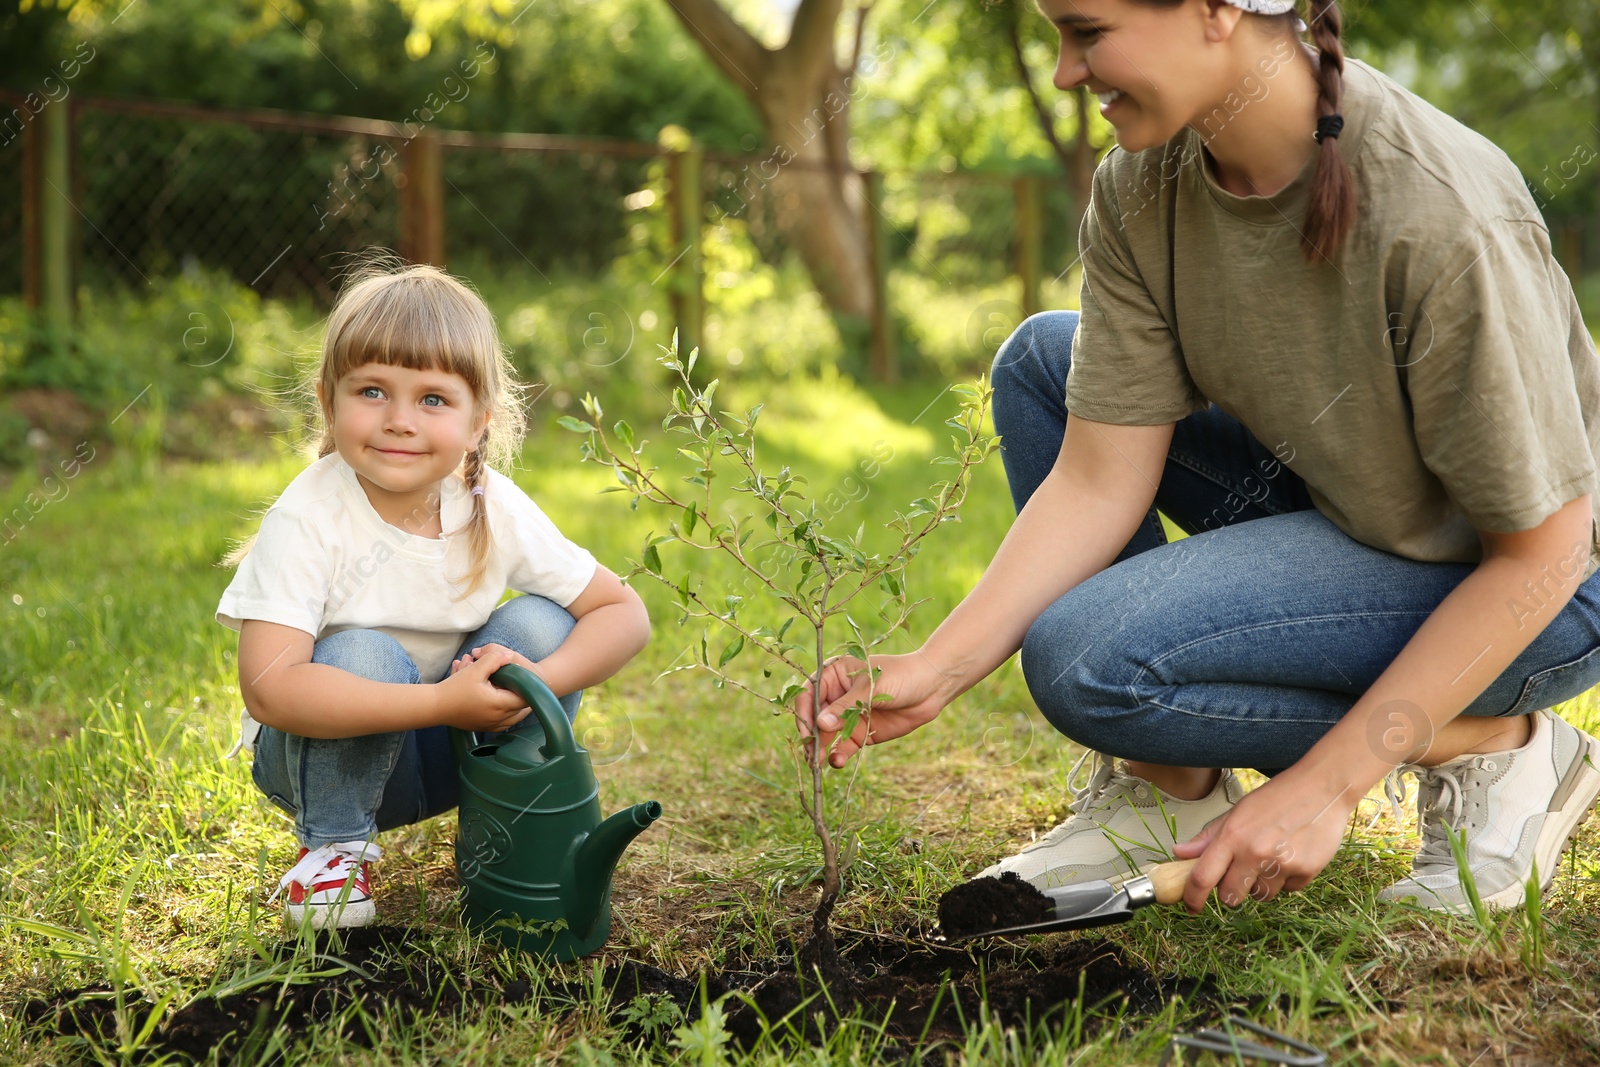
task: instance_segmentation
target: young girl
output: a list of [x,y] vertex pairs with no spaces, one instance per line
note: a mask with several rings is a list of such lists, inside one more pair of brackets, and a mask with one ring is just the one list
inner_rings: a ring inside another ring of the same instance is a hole
[[[467,286],[432,266],[394,269],[369,268],[353,277],[332,311],[314,389],[322,430],[317,459],[290,484],[263,517],[257,537],[229,559],[240,566],[217,608],[217,620],[241,633],[238,660],[248,740],[255,730],[253,780],[272,802],[294,815],[300,859],[280,880],[289,922],[342,927],[366,925],[374,916],[367,863],[378,859],[377,831],[425,819],[457,805],[457,780],[446,727],[497,732],[516,726],[531,710],[488,677],[510,662],[539,674],[574,717],[581,690],[611,676],[646,644],[650,626],[641,600],[587,551],[567,540],[512,480],[494,469],[518,455],[523,427],[520,390],[487,307]],[[524,594],[497,607],[508,588]]]
[[[914,655],[875,657],[877,694],[891,698],[833,750],[833,763],[920,726],[1018,650],[1031,694],[1054,726],[1099,755],[1068,821],[999,866],[1043,886],[1149,867],[1169,850],[1198,859],[1184,899],[1196,911],[1214,888],[1226,904],[1303,888],[1335,854],[1357,801],[1398,766],[1417,774],[1421,839],[1412,874],[1379,895],[1459,911],[1468,903],[1449,840],[1464,839],[1468,871],[1491,908],[1521,902],[1529,879],[1548,886],[1563,847],[1600,793],[1595,741],[1548,710],[1600,683],[1600,597],[1594,512],[1600,432],[1600,361],[1531,195],[1502,151],[1368,66],[1342,57],[1338,4],[1312,0],[1301,23],[1292,0],[1039,0],[1061,35],[1057,87],[1095,91],[1119,143],[1098,169],[1082,232],[1082,312],[1035,315],[1001,349],[994,364],[995,414],[1019,517],[978,586]],[[872,684],[858,661],[841,660],[825,676],[816,723],[827,739]],[[1261,767],[1272,780],[1243,798],[1233,766]],[[1152,503],[1193,536],[1167,545]],[[812,725],[809,694],[798,704],[802,729]]]

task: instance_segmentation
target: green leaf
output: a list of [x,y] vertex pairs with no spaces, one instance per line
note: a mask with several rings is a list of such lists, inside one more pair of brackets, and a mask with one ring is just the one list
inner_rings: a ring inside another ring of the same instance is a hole
[[658,551],[654,544],[648,544],[645,549],[643,555],[643,563],[648,570],[659,576],[662,572],[662,566]]
[[852,735],[861,718],[862,710],[861,705],[857,704],[846,711],[841,718],[840,734],[847,737]]
[[631,449],[635,446],[635,441],[634,434],[629,424],[625,421],[619,420],[614,426],[614,431],[619,439],[622,441]]
[[697,523],[697,513],[692,503],[685,506],[682,518],[682,524],[683,534],[686,538],[692,535]]
[[738,635],[724,649],[720,655],[718,663],[718,669],[724,667],[740,653],[744,646],[744,636]]
[[557,419],[558,426],[573,432],[586,434],[592,432],[594,428],[591,424],[571,416],[562,416]]

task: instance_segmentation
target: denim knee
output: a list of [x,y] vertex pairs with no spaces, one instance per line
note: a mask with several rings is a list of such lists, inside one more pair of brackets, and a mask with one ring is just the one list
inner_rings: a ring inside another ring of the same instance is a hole
[[1058,380],[1063,381],[1070,362],[1073,339],[1080,315],[1075,311],[1048,311],[1034,314],[1023,321],[999,348],[991,365],[990,375],[997,401],[1018,386],[1053,389]]
[[1138,759],[1138,731],[1150,726],[1141,701],[1134,696],[1133,671],[1120,641],[1107,634],[1107,614],[1095,608],[1092,597],[1076,596],[1082,585],[1047,608],[1029,628],[1021,647],[1020,662],[1032,698],[1052,727],[1081,745],[1115,756]]
[[369,629],[350,629],[331,634],[315,643],[312,662],[333,666],[366,679],[381,682],[416,684],[421,680],[417,667],[397,640],[385,632]]
[[534,661],[548,657],[558,649],[574,629],[577,621],[565,609],[544,597],[531,594],[525,594],[513,598],[497,608],[482,630],[515,637],[515,648]]

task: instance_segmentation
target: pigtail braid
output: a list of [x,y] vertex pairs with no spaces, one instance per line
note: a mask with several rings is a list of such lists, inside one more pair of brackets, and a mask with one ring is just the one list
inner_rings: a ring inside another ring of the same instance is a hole
[[[484,577],[492,541],[486,498],[488,465],[485,460],[485,450],[489,444],[489,433],[487,427],[474,448],[468,451],[463,459],[462,474],[468,492],[471,510],[464,531],[468,540],[469,568],[464,577],[467,586],[459,599],[464,599],[477,589]],[[480,487],[485,492],[474,493]]]
[[[1352,175],[1340,151],[1338,137],[1336,132],[1321,137],[1302,242],[1303,251],[1310,262],[1332,262],[1337,255],[1354,220],[1356,209]],[[1311,0],[1308,20],[1312,39],[1320,54],[1317,76],[1319,91],[1318,115],[1324,118],[1340,114],[1342,108],[1344,59],[1341,42],[1342,17],[1337,0]]]

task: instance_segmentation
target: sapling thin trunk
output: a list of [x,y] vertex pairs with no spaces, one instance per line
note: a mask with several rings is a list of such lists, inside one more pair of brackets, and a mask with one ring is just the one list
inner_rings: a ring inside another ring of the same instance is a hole
[[[906,593],[904,572],[925,538],[944,522],[956,521],[974,470],[999,444],[983,427],[991,391],[983,380],[951,389],[962,398],[961,410],[945,424],[955,428],[954,455],[934,460],[955,466],[954,475],[884,524],[899,541],[890,552],[870,553],[864,548],[865,524],[847,539],[829,536],[827,515],[803,492],[804,480],[785,466],[774,473],[761,469],[754,436],[762,405],[740,414],[713,408],[718,381],[699,388],[691,378],[698,352],[682,360],[673,346],[660,361],[676,379],[663,429],[688,440],[674,453],[692,462],[691,473],[677,477],[664,474],[627,422],[616,422],[608,433],[600,403],[591,395],[582,402],[587,418],[563,417],[560,425],[586,436],[583,458],[611,468],[620,484],[607,490],[629,493],[632,509],[644,503],[665,513],[669,532],[649,535],[630,575],[648,575],[674,592],[684,623],[697,618],[707,623],[688,669],[708,671],[716,687],[732,686],[785,711],[808,685],[817,693],[831,650],[866,660],[871,650],[905,627],[916,605]],[[822,888],[805,957],[830,977],[839,973],[829,924],[842,887],[837,841],[825,809],[826,758],[819,735],[813,730],[803,747],[810,776],[798,799],[820,844]],[[766,602],[786,608],[790,616],[777,629],[741,616],[747,597],[730,592],[719,597],[694,584],[686,568],[678,578],[669,573],[658,546],[669,543],[724,556],[744,573],[747,586]],[[763,678],[785,669],[776,692],[763,691],[756,680],[730,674],[730,664],[750,650],[761,654]],[[877,624],[869,635],[849,612],[852,603],[877,590]],[[862,722],[870,732],[871,706],[857,706],[844,715],[843,735]],[[839,619],[849,628],[849,638],[830,645],[829,623]],[[730,636],[714,659],[710,641],[710,623]],[[729,521],[730,493],[750,496],[750,503]],[[770,536],[752,545],[758,522],[768,527]],[[791,638],[789,631],[800,621],[811,633]]]

